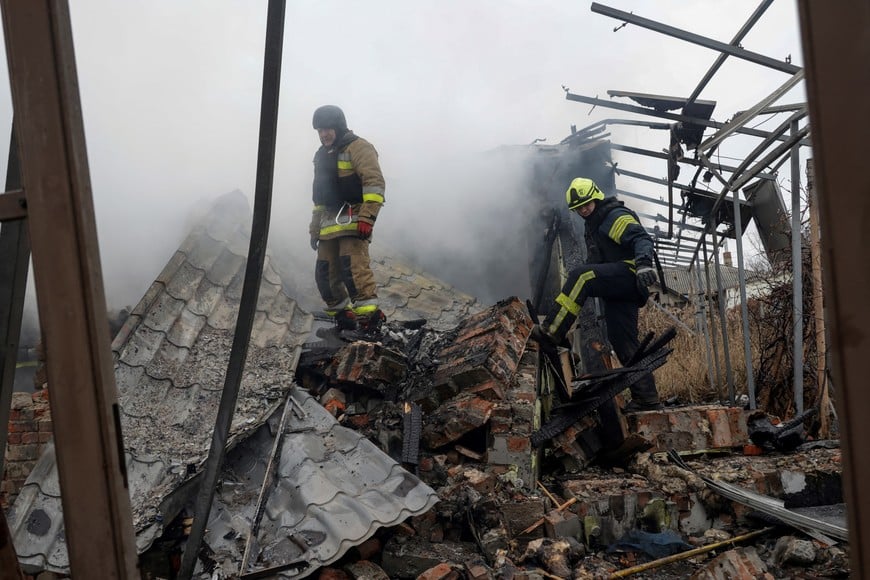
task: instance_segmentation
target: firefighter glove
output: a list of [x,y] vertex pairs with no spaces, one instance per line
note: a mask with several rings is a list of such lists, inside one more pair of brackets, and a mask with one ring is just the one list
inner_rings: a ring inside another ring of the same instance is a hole
[[312,250],[317,251],[318,249],[319,240],[317,236],[312,236],[310,239],[310,245],[312,249]]
[[650,265],[639,265],[636,273],[638,285],[647,288],[657,282],[657,274],[654,268]]
[[366,239],[370,238],[372,234],[373,228],[372,224],[363,221],[359,221],[357,225],[358,233],[360,238]]

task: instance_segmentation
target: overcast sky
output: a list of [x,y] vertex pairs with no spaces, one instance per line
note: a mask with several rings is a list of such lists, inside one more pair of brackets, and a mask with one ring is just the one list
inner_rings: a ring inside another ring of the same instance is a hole
[[[619,21],[590,12],[591,3],[573,0],[442,0],[436,3],[401,0],[299,0],[287,2],[272,229],[273,241],[302,250],[313,263],[307,239],[313,154],[319,143],[310,122],[313,109],[325,103],[344,108],[351,128],[377,146],[387,181],[387,202],[375,231],[379,239],[398,244],[473,245],[472,223],[497,205],[499,235],[511,235],[511,172],[468,176],[457,168],[460,161],[504,144],[526,144],[539,137],[555,144],[569,133],[571,123],[581,127],[620,113],[565,100],[563,85],[575,93],[606,98],[607,89],[688,96],[719,53],[630,25],[613,32]],[[195,204],[238,188],[252,198],[254,189],[266,8],[266,0],[76,0],[71,3],[73,31],[98,228],[108,296],[115,305],[135,304],[186,233],[186,221]],[[755,0],[691,1],[614,0],[603,3],[728,43],[758,4]],[[785,74],[731,58],[700,97],[719,101],[713,119],[723,121],[761,99],[789,79]],[[742,43],[747,49],[802,65],[795,2],[777,0]],[[665,136],[640,129],[619,129],[619,141],[661,150]],[[7,86],[0,98],[1,135],[7,135],[11,111]],[[470,213],[464,204],[471,194],[478,197]],[[722,155],[741,154],[726,142]],[[803,100],[802,89],[782,103]],[[642,166],[627,157],[623,166]],[[481,259],[468,252],[457,259]]]

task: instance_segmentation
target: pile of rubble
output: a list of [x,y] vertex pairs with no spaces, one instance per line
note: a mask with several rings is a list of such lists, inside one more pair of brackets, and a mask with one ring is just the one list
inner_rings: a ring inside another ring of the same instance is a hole
[[[839,481],[839,450],[819,448],[790,455],[745,456],[741,453],[752,448],[745,410],[712,405],[674,408],[625,416],[615,410],[626,431],[646,442],[622,454],[621,466],[601,467],[580,451],[583,461],[564,461],[565,449],[581,446],[585,432],[600,432],[599,415],[592,415],[537,449],[530,442],[546,421],[543,358],[536,344],[527,340],[532,321],[522,303],[513,297],[466,319],[455,330],[441,333],[392,324],[380,342],[315,343],[302,354],[297,375],[341,423],[364,434],[436,490],[440,501],[431,511],[380,533],[363,549],[321,573],[321,578],[566,578],[609,577],[626,568],[693,550],[699,553],[663,567],[633,573],[676,578],[777,577],[797,573],[849,574],[846,553],[833,539],[813,540],[773,525],[744,504],[723,498],[707,488],[704,477],[721,479],[770,496],[805,495],[808,502]],[[679,448],[685,456],[697,456],[690,470],[669,460],[664,451]]]

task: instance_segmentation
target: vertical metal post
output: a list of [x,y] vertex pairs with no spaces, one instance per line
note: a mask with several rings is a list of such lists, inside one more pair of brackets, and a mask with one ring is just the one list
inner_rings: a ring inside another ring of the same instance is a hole
[[690,280],[690,290],[696,311],[696,326],[704,338],[705,351],[707,367],[707,374],[711,391],[715,389],[714,376],[710,339],[706,322],[705,303],[701,296],[698,263],[696,262],[694,266],[690,267],[688,271]]
[[870,269],[866,268],[867,258],[867,217],[870,213],[870,174],[867,170],[866,142],[870,129],[870,75],[867,57],[870,52],[870,7],[865,0],[841,0],[833,2],[798,0],[803,52],[807,70],[807,90],[812,129],[815,181],[821,220],[821,252],[825,290],[825,306],[829,319],[832,380],[837,389],[835,400],[839,412],[843,465],[843,478],[850,538],[851,576],[857,580],[870,578],[870,494],[866,483],[870,480],[870,463],[867,459],[870,439],[870,392],[867,388],[867,378],[870,373],[870,342],[866,337],[866,329],[870,329],[870,310],[867,306],[867,290],[870,286]]
[[732,191],[733,201],[738,272],[742,326],[747,387],[750,409],[756,409],[756,398],[752,357],[747,299],[742,238],[743,233],[738,191]]
[[728,385],[729,403],[733,405],[735,401],[735,390],[733,372],[730,355],[730,344],[727,327],[727,314],[726,305],[727,299],[722,282],[722,276],[720,262],[718,254],[719,250],[718,234],[714,227],[711,232],[714,249],[713,254],[716,275],[718,303],[720,318],[720,325],[723,343],[723,355],[726,374],[726,378]]
[[285,12],[286,4],[284,0],[268,0],[265,47],[254,208],[249,248],[238,316],[223,389],[210,448],[196,499],[193,525],[183,554],[179,578],[188,580],[192,577],[214,497],[216,484],[224,460],[227,442],[244,369],[256,308],[265,259],[269,230],[276,143]]
[[36,291],[45,346],[51,408],[66,539],[72,575],[76,578],[138,579],[137,555],[126,475],[103,285],[68,3],[62,0],[1,1],[2,14],[16,134],[19,144],[22,183],[26,197]]
[[716,390],[719,397],[720,401],[724,399],[722,388],[722,376],[718,350],[718,344],[716,338],[714,313],[712,293],[712,286],[709,265],[709,259],[707,250],[706,237],[702,237],[702,244],[704,259],[707,300],[707,304],[710,321],[710,336],[713,348],[714,361],[716,369],[717,379],[717,386]]
[[[4,463],[11,402],[17,358],[30,257],[30,243],[25,221],[21,219],[0,224],[0,477],[4,471]],[[11,134],[6,177],[6,191],[16,190],[21,188],[18,147],[13,123]]]
[[[791,208],[793,280],[793,388],[796,415],[802,414],[804,409],[803,392],[803,322],[802,263],[802,242],[800,200],[800,162],[799,158],[800,146],[796,144],[792,149],[791,158],[791,177],[792,187]],[[799,131],[798,122],[794,121],[791,126],[792,135]]]

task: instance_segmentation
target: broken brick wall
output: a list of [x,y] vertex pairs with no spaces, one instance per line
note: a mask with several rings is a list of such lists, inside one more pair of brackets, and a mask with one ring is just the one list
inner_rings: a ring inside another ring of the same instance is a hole
[[49,406],[47,389],[42,389],[32,393],[13,393],[9,422],[2,483],[0,487],[0,508],[7,509],[14,501],[31,471],[36,464],[46,444],[52,439],[52,424]]

